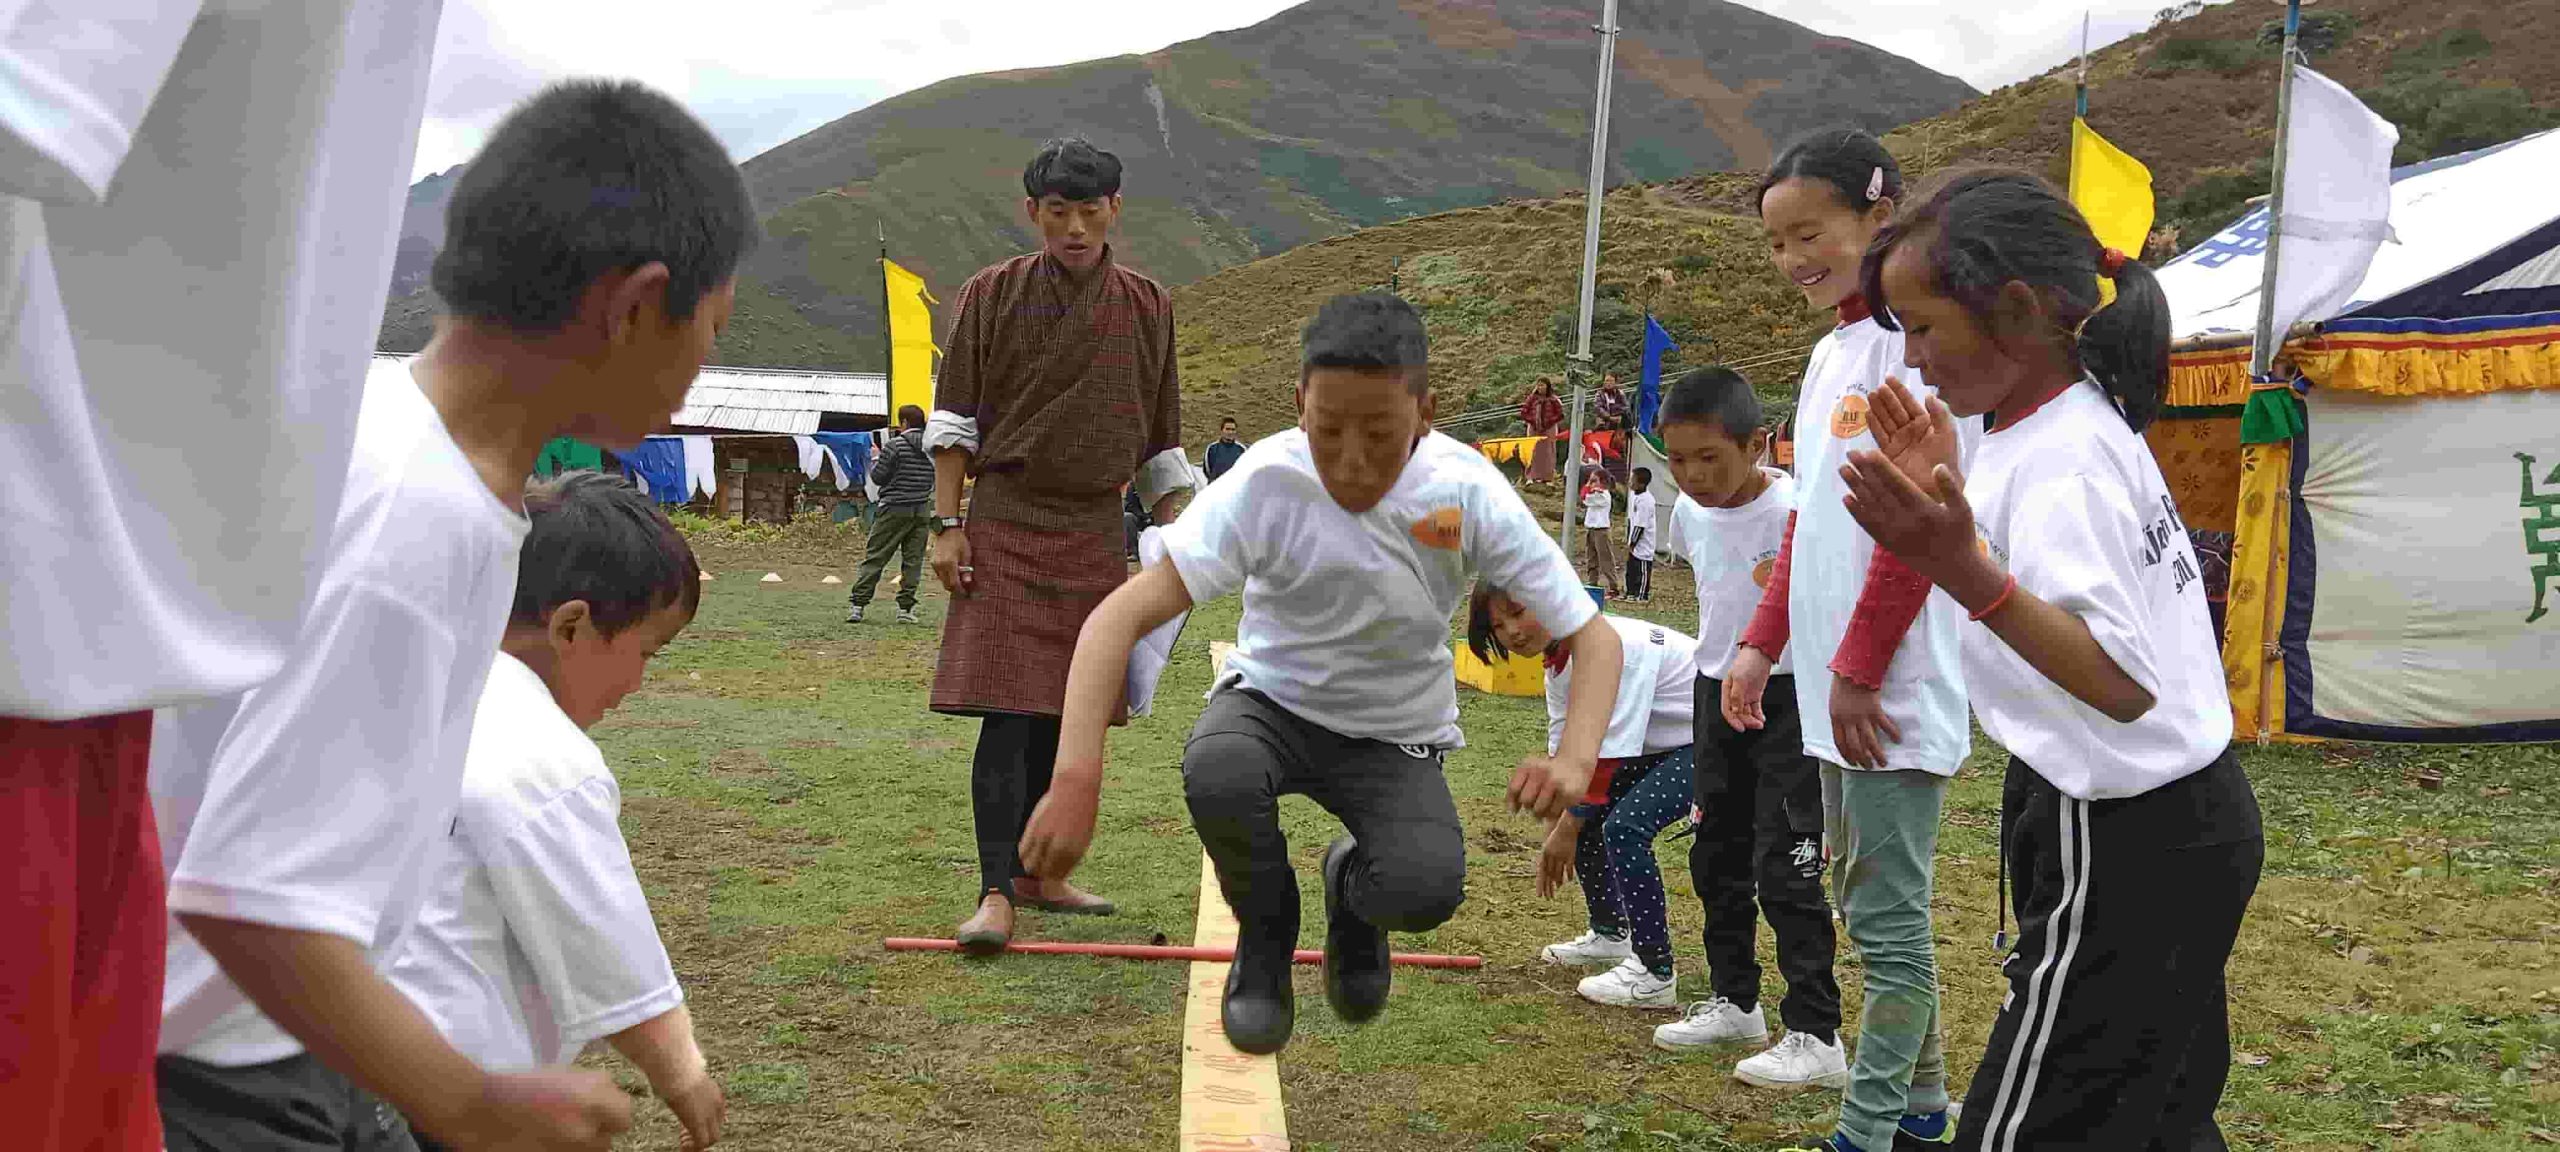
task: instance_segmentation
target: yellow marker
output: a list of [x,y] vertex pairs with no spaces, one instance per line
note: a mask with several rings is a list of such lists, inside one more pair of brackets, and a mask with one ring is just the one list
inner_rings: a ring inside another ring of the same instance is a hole
[[[1179,1146],[1182,1152],[1284,1152],[1289,1148],[1283,1099],[1275,1057],[1241,1053],[1228,1042],[1223,1032],[1221,1008],[1229,963],[1195,962],[1190,965],[1184,1024]],[[1220,887],[1211,861],[1204,853],[1194,947],[1233,948],[1238,928]],[[1214,674],[1222,675],[1233,644],[1213,641],[1211,648]]]
[[[1290,1147],[1276,1058],[1239,1052],[1225,1039],[1220,1008],[1230,964],[1221,962],[1192,962],[1184,1023],[1179,1147],[1185,1152],[1282,1152]],[[1233,948],[1238,928],[1223,896],[1211,863],[1204,853],[1198,915],[1193,942],[1195,947]]]

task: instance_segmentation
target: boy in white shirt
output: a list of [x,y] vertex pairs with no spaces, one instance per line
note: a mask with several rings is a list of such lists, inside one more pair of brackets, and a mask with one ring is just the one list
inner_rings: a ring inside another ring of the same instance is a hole
[[[1685,374],[1666,391],[1660,420],[1666,458],[1683,494],[1673,506],[1679,537],[1689,545],[1699,604],[1697,674],[1695,801],[1703,820],[1691,850],[1692,879],[1704,910],[1711,997],[1692,1006],[1686,1019],[1656,1028],[1655,1045],[1671,1050],[1767,1041],[1756,946],[1758,919],[1770,922],[1787,991],[1779,1013],[1790,1035],[1837,1048],[1841,1011],[1834,969],[1836,933],[1823,888],[1822,795],[1817,761],[1805,754],[1792,680],[1783,655],[1775,664],[1762,727],[1738,730],[1718,709],[1723,677],[1774,569],[1795,504],[1795,484],[1786,474],[1758,467],[1768,439],[1759,402],[1745,378],[1725,367],[1706,367]],[[1771,1087],[1755,1056],[1736,1066],[1737,1078]],[[1838,1088],[1848,1079],[1845,1065],[1811,1078],[1820,1087]]]
[[1020,855],[1032,875],[1063,880],[1091,844],[1103,766],[1103,740],[1136,641],[1200,601],[1244,593],[1237,645],[1184,752],[1186,799],[1240,930],[1221,1015],[1227,1039],[1244,1052],[1271,1053],[1286,1044],[1295,1016],[1288,969],[1300,926],[1297,884],[1276,814],[1281,794],[1308,794],[1347,825],[1325,854],[1325,992],[1339,1017],[1358,1024],[1382,1009],[1390,986],[1388,930],[1425,931],[1449,919],[1464,897],[1465,843],[1441,759],[1461,744],[1448,623],[1477,571],[1518,598],[1574,655],[1572,706],[1555,754],[1524,756],[1507,790],[1512,807],[1552,816],[1585,792],[1615,699],[1621,649],[1555,544],[1485,456],[1431,429],[1426,337],[1420,313],[1393,294],[1369,292],[1330,299],[1304,330],[1298,428],[1259,441],[1164,534],[1169,556],[1112,592],[1087,621],[1071,666],[1054,784],[1031,818]]
[[383,360],[365,386],[353,457],[318,594],[281,672],[262,687],[216,704],[165,712],[157,720],[150,774],[173,910],[158,1066],[160,1104],[168,1149],[411,1149],[403,1115],[451,1147],[599,1148],[629,1122],[630,1103],[605,1075],[562,1068],[491,1074],[454,1048],[383,976],[423,905],[431,856],[452,818],[476,706],[515,593],[523,485],[545,441],[564,434],[617,450],[635,447],[677,409],[732,307],[734,271],[757,232],[741,177],[714,136],[670,99],[633,83],[577,82],[548,88],[504,119],[456,187],[433,283],[447,310],[430,345],[406,370]]
[[1655,531],[1658,523],[1658,503],[1651,489],[1655,478],[1650,468],[1640,467],[1633,470],[1628,501],[1628,555],[1625,594],[1630,600],[1650,602],[1650,579],[1656,553]]
[[586,730],[640,685],[647,662],[690,622],[700,599],[699,567],[687,543],[649,500],[614,477],[575,471],[526,491],[527,534],[511,616],[477,708],[459,804],[421,919],[389,976],[464,1054],[486,1069],[504,1071],[568,1064],[593,1041],[605,1040],[642,1070],[697,1148],[717,1142],[725,1106],[693,1037],[690,1016],[619,829],[619,786]]

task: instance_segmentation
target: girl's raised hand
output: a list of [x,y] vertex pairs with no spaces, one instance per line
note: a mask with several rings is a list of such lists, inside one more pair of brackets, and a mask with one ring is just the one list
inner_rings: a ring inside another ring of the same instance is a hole
[[[1936,492],[1925,491],[1893,461],[1876,452],[1854,451],[1841,472],[1848,489],[1842,500],[1854,519],[1878,544],[1893,553],[1914,570],[1940,587],[1962,583],[1991,563],[1980,547],[1972,511],[1964,495],[1962,476],[1953,463],[1936,464],[1929,475]],[[1944,407],[1932,401],[1936,413],[1944,413]]]
[[1914,397],[1898,377],[1888,375],[1882,388],[1870,395],[1869,424],[1880,454],[1910,478],[1932,477],[1938,467],[1957,468],[1959,458],[1955,419],[1945,405],[1933,396],[1924,403]]

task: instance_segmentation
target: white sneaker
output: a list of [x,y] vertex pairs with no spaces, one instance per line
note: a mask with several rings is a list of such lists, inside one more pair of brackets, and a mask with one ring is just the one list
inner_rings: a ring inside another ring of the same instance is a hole
[[1585,999],[1603,1005],[1677,1011],[1676,977],[1655,977],[1640,960],[1631,957],[1619,965],[1603,973],[1579,981],[1578,994]]
[[1631,943],[1624,937],[1607,937],[1595,931],[1588,931],[1571,941],[1547,946],[1540,951],[1541,959],[1550,964],[1565,966],[1614,965],[1633,956]]
[[918,623],[918,614],[915,608],[901,608],[898,614],[897,623],[904,625],[912,625]]
[[1654,1031],[1654,1045],[1669,1051],[1737,1043],[1766,1043],[1767,1037],[1764,1008],[1757,1007],[1746,1013],[1724,997],[1717,997],[1691,1005],[1685,1019],[1656,1027]]
[[1845,1088],[1849,1078],[1845,1047],[1835,1039],[1827,1042],[1807,1033],[1790,1032],[1774,1047],[1740,1062],[1734,1069],[1735,1078],[1751,1085],[1786,1092],[1798,1092],[1819,1088],[1838,1090]]

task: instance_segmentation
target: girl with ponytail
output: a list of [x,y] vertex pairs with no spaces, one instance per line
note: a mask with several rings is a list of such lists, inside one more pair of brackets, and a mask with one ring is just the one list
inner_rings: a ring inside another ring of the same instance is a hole
[[[2229,1049],[2224,970],[2265,854],[2256,800],[2231,748],[2231,716],[2195,556],[2162,476],[2139,432],[2158,413],[2168,372],[2169,310],[2156,279],[2134,258],[2102,247],[2079,212],[2041,178],[2011,170],[1956,172],[1898,212],[1865,253],[1860,283],[1884,323],[1905,333],[1906,364],[1925,373],[1937,394],[1924,400],[1891,383],[1874,400],[1875,450],[1855,452],[1842,472],[1848,510],[1880,543],[1944,591],[1978,624],[1963,633],[1963,670],[1982,729],[2010,752],[2001,827],[2022,932],[2004,967],[2011,987],[1962,1111],[1956,1144],[1999,1152],[2102,1142],[2111,1147],[2223,1148],[2213,1116],[2227,1073]],[[1959,421],[1983,415],[1990,424],[1966,467],[1957,456]],[[2100,280],[2113,281],[2114,301],[2101,305]]]

